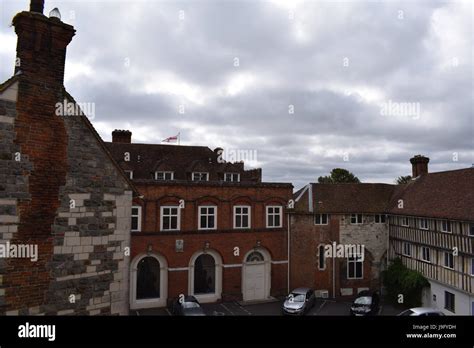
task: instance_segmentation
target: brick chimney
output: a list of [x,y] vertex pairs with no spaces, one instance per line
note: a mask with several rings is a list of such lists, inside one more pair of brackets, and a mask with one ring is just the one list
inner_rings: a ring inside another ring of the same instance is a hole
[[46,88],[51,90],[62,89],[63,85],[66,49],[75,33],[74,28],[70,25],[64,23],[59,19],[54,17],[48,18],[43,14],[44,4],[44,0],[31,0],[30,7],[30,11],[24,11],[17,14],[13,19],[12,23],[18,36],[17,47],[17,63],[15,66],[15,75],[20,71],[32,82],[39,82]]
[[410,159],[410,161],[412,165],[412,177],[415,178],[421,175],[427,174],[428,172],[428,166],[429,158],[421,155],[415,155],[414,157]]
[[112,132],[112,142],[115,143],[131,143],[131,138],[132,134],[133,133],[128,130],[117,130],[117,129]]

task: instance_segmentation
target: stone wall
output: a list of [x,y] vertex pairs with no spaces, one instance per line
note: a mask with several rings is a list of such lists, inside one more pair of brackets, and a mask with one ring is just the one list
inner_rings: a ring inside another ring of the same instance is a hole
[[366,254],[371,258],[371,286],[379,286],[381,272],[386,264],[386,257],[388,241],[388,216],[385,224],[375,223],[373,215],[363,215],[363,224],[351,224],[351,215],[341,215],[340,232],[340,242],[343,244],[355,244],[364,245]]
[[[45,169],[41,156],[28,156],[22,152],[22,142],[17,139],[23,128],[16,126],[17,106],[13,100],[0,100],[0,243],[29,244],[38,246],[38,260],[0,258],[0,314],[17,315],[55,314],[60,315],[76,314],[85,315],[128,314],[129,304],[128,284],[129,272],[130,220],[132,193],[128,183],[108,156],[87,120],[82,116],[60,117],[65,130],[67,170],[63,185],[59,186],[56,196],[57,206],[51,218],[36,219],[37,212],[31,205],[31,192],[41,193],[41,187],[34,186],[29,179],[37,166],[41,165],[44,170],[35,174],[41,176]],[[36,222],[43,227],[49,223],[49,233],[36,233],[34,227]],[[36,205],[43,202],[49,210],[48,200],[44,201],[38,196]],[[50,144],[54,146],[54,138],[49,138]],[[54,191],[47,191],[48,197],[53,195]],[[16,160],[16,154],[20,154],[20,160]],[[19,205],[25,207],[22,214]],[[41,134],[37,134],[41,143]]]

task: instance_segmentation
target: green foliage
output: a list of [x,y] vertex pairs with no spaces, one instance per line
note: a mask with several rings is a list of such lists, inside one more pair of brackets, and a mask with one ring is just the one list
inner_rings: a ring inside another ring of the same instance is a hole
[[318,183],[359,183],[360,181],[354,174],[345,169],[339,168],[334,168],[331,172],[329,176],[320,176],[318,179]]
[[396,184],[405,184],[409,182],[409,181],[413,178],[409,175],[405,176],[400,176],[395,180]]
[[421,306],[422,298],[421,300],[423,288],[431,286],[430,285],[426,278],[419,272],[411,270],[404,266],[400,258],[396,258],[387,270],[382,273],[383,282],[387,292],[387,297],[390,302],[396,305],[401,304],[398,302],[400,293],[403,297],[403,305],[410,307],[417,307]]

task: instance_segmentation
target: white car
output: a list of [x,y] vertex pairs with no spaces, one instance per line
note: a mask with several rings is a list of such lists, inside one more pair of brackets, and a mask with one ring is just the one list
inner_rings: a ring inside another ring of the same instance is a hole
[[408,309],[397,315],[400,316],[444,316],[444,313],[439,310],[434,308],[424,307],[418,307],[414,308]]

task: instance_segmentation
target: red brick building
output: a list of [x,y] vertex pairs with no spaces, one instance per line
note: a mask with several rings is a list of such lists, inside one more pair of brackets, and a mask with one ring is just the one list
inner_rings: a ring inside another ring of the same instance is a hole
[[106,144],[116,160],[129,175],[141,196],[132,209],[132,247],[130,287],[132,309],[162,306],[166,305],[168,299],[184,294],[194,295],[202,302],[211,302],[223,300],[262,300],[285,294],[288,286],[287,271],[288,261],[287,218],[284,210],[292,194],[292,185],[285,183],[261,183],[261,170],[245,170],[243,162],[229,163],[222,160],[222,149],[212,150],[206,147],[166,145],[136,144],[131,142],[131,132],[115,130],[113,134],[113,141]]
[[[291,212],[290,237],[290,284],[292,288],[303,286],[314,288],[318,297],[329,297],[352,296],[364,289],[378,290],[381,285],[380,272],[385,267],[388,242],[388,220],[386,216],[396,185],[378,184],[309,184],[295,193],[295,209]],[[355,250],[355,255],[347,255],[351,250]],[[338,255],[338,251],[344,252]]]

